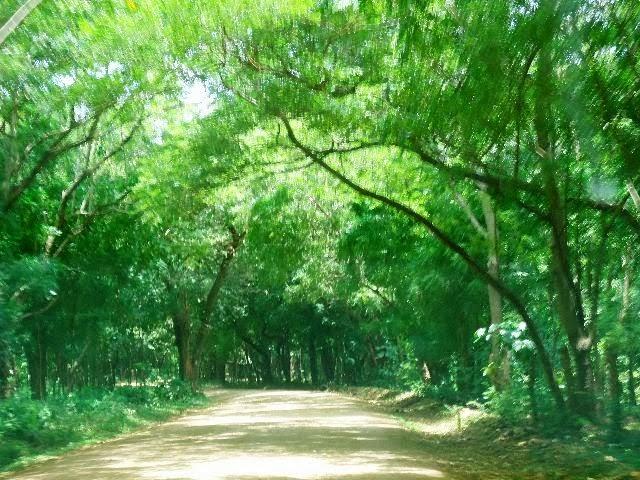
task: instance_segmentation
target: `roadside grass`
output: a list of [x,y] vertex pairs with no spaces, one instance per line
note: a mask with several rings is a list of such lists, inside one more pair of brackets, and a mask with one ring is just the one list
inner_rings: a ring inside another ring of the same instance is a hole
[[546,429],[537,428],[528,422],[511,423],[484,409],[483,405],[450,406],[429,398],[423,398],[413,393],[381,388],[346,388],[337,390],[364,401],[396,417],[404,428],[420,434],[425,442],[425,451],[445,470],[459,478],[471,479],[520,480],[586,480],[590,479],[615,480],[640,480],[640,426],[630,418],[623,439],[612,444],[605,428],[598,429],[592,425],[585,425],[580,428],[562,430],[555,425]]
[[153,386],[118,386],[112,391],[100,389],[84,389],[70,394],[53,396],[44,401],[31,400],[27,391],[17,392],[11,399],[0,402],[0,472],[12,471],[48,457],[82,446],[103,441],[152,423],[162,421],[189,409],[208,405],[209,401],[202,393],[192,393],[190,387],[179,382],[169,382]]

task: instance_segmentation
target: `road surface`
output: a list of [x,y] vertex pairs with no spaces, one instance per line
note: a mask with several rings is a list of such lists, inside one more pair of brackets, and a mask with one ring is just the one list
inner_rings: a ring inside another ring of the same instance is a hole
[[418,435],[402,429],[394,418],[373,411],[361,402],[333,393],[301,391],[224,390],[211,392],[215,399],[213,406],[119,439],[79,450],[45,462],[11,476],[17,480],[96,480],[100,479],[199,480],[254,480],[311,479],[380,480],[451,479],[427,453]]

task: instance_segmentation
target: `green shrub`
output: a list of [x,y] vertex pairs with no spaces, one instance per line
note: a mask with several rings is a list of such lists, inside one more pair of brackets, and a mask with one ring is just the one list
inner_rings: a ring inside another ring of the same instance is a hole
[[0,465],[7,465],[12,463],[22,456],[25,449],[24,445],[18,442],[4,442],[0,444]]
[[520,423],[526,420],[529,415],[530,411],[529,407],[530,403],[527,393],[519,384],[514,382],[511,389],[505,392],[498,392],[492,386],[487,390],[484,395],[487,402],[487,408],[495,413],[507,423],[514,424]]
[[160,420],[191,406],[202,405],[204,397],[193,393],[189,385],[178,381],[171,381],[152,387],[139,387],[127,386],[119,387],[112,391],[101,389],[83,389],[69,394],[51,397],[45,401],[37,401],[31,400],[27,391],[21,391],[8,400],[0,401],[0,470],[25,457],[66,447],[71,444],[105,438],[121,433],[151,420]]
[[167,400],[177,401],[192,398],[194,395],[193,389],[189,383],[176,379],[167,382],[162,383],[155,387],[155,392],[158,397]]
[[152,389],[149,387],[122,386],[115,389],[114,394],[121,402],[136,405],[153,403],[154,397]]

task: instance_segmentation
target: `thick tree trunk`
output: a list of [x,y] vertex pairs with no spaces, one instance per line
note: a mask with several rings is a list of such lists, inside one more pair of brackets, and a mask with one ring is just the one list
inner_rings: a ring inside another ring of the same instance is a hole
[[191,327],[189,311],[187,303],[182,303],[174,313],[172,319],[175,341],[178,353],[178,357],[179,375],[180,379],[193,385],[197,381],[195,374],[191,352]]
[[575,390],[575,378],[573,370],[571,364],[571,355],[567,346],[564,344],[560,350],[560,359],[564,375],[568,399],[568,403],[571,409],[574,410],[576,405]]
[[[208,292],[202,314],[200,326],[193,336],[191,317],[189,310],[188,299],[185,292],[178,292],[174,309],[171,316],[174,330],[175,343],[178,351],[179,375],[182,380],[190,383],[194,389],[200,377],[199,370],[199,364],[212,329],[211,320],[212,313],[229,270],[232,261],[244,237],[244,233],[238,233],[234,228],[230,227],[232,239],[227,247],[224,257],[218,269],[217,274]],[[164,282],[169,292],[175,292],[176,287],[169,279]]]

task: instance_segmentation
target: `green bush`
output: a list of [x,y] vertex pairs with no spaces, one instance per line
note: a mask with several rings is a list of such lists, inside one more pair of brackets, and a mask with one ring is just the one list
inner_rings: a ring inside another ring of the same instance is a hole
[[192,387],[189,383],[176,379],[174,379],[168,382],[164,382],[155,387],[155,394],[160,398],[164,400],[181,401],[191,398],[194,394]]
[[488,409],[494,412],[505,422],[511,424],[517,424],[527,420],[530,413],[530,402],[526,391],[520,384],[515,382],[511,389],[505,392],[498,392],[492,386],[487,390],[484,395],[487,402]]
[[0,465],[7,465],[12,463],[22,456],[25,449],[24,445],[17,442],[12,442],[8,443],[4,443],[0,444]]
[[52,451],[74,444],[109,437],[126,431],[151,420],[160,420],[192,406],[205,404],[202,395],[194,394],[188,384],[176,381],[171,381],[152,387],[139,387],[127,386],[119,387],[112,391],[101,389],[84,389],[69,394],[52,397],[44,401],[31,400],[27,391],[21,391],[8,400],[0,401],[0,470],[25,457]]
[[152,389],[148,387],[121,386],[114,390],[114,395],[120,402],[135,405],[140,405],[153,403],[155,396]]

